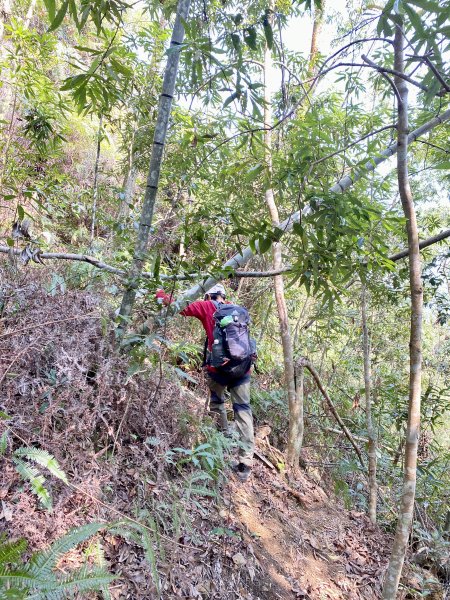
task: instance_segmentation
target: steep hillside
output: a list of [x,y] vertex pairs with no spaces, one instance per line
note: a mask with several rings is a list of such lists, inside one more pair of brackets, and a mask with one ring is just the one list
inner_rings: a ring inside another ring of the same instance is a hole
[[[111,316],[107,303],[93,291],[65,290],[43,292],[42,274],[30,271],[13,287],[3,278],[4,307],[0,333],[1,391],[0,409],[3,413],[0,435],[7,431],[7,446],[0,471],[1,499],[0,528],[10,539],[27,538],[30,551],[42,549],[73,527],[92,521],[120,524],[97,535],[92,541],[62,558],[60,567],[64,573],[86,559],[94,563],[98,555],[118,577],[109,588],[112,599],[198,598],[262,600],[293,599],[379,599],[380,583],[387,561],[390,538],[374,527],[363,513],[347,510],[312,472],[303,471],[289,482],[267,459],[274,450],[267,441],[268,428],[259,427],[258,458],[251,478],[245,485],[234,479],[229,468],[235,444],[215,431],[205,416],[205,396],[200,373],[180,381],[176,366],[144,360],[139,365],[129,357],[116,355],[110,340]],[[28,484],[21,479],[12,460],[14,450],[21,447],[42,448],[55,456],[68,477],[68,485],[46,473],[46,484],[53,501],[53,511],[44,510]],[[410,588],[420,585],[410,577]],[[140,535],[131,535],[134,526]]]

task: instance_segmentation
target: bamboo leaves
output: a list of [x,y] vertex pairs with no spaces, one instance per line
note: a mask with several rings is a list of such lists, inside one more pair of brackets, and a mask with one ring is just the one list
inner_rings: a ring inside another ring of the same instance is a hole
[[57,6],[55,0],[44,0],[45,5],[50,23],[49,31],[53,31],[59,28],[68,12],[72,18],[78,30],[81,31],[85,26],[90,18],[98,33],[105,30],[105,24],[120,25],[123,20],[124,12],[129,8],[129,4],[121,0],[111,0],[107,2],[100,0],[82,0],[79,4],[74,0],[63,0],[61,4]]
[[104,48],[91,48],[83,46],[77,46],[78,51],[92,58],[91,62],[82,62],[81,57],[71,64],[74,68],[83,72],[68,77],[64,82],[60,90],[70,92],[79,112],[80,113],[94,112],[98,114],[108,114],[112,108],[124,104],[132,89],[131,82],[135,79],[136,61],[136,55],[123,46],[114,42],[114,36],[103,37]]

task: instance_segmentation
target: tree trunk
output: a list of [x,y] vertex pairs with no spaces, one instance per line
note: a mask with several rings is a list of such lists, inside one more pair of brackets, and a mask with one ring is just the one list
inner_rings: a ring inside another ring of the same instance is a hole
[[[408,89],[405,80],[396,76],[395,84],[399,93],[398,110],[398,139],[397,168],[399,191],[406,222],[408,238],[411,305],[409,398],[408,417],[406,432],[405,463],[403,487],[397,527],[388,568],[382,594],[383,600],[394,600],[396,596],[405,556],[413,516],[416,480],[417,454],[420,420],[421,384],[422,321],[423,301],[423,293],[421,275],[421,263],[419,251],[419,242],[414,204],[409,183],[407,159],[408,141]],[[397,23],[394,44],[394,69],[403,73],[404,69],[404,41],[403,26]]]
[[96,151],[96,155],[94,169],[93,192],[92,217],[91,225],[90,242],[89,248],[92,249],[95,233],[96,214],[97,210],[98,192],[98,178],[99,168],[101,149],[102,129],[103,121],[103,116],[104,115],[100,114],[99,119],[97,137]]
[[295,402],[291,410],[289,417],[289,432],[288,443],[292,445],[291,450],[292,455],[294,458],[294,469],[298,468],[300,453],[302,448],[304,433],[304,367],[301,365],[296,365],[295,370],[295,391],[296,395]]
[[317,65],[318,43],[320,36],[322,28],[323,20],[325,9],[325,0],[322,0],[320,8],[316,7],[315,9],[313,27],[311,39],[311,43],[310,52],[308,64],[308,77],[311,77],[315,75],[317,71]]
[[367,292],[366,287],[363,283],[362,289],[361,302],[362,321],[363,343],[364,369],[365,406],[367,433],[368,431],[368,465],[369,493],[368,512],[371,522],[375,524],[377,519],[377,481],[376,477],[377,463],[377,458],[376,454],[377,446],[377,435],[372,421],[371,398],[371,372],[370,341],[367,323]]
[[116,333],[119,342],[123,337],[135,303],[136,291],[145,260],[150,231],[152,225],[153,215],[156,200],[165,143],[178,69],[180,54],[179,46],[183,43],[184,35],[183,21],[187,20],[191,0],[179,0],[164,77],[153,141],[153,145],[146,188],[139,227],[129,279],[123,297],[119,313],[119,323]]
[[[298,424],[294,418],[303,414],[303,410],[298,408],[297,403],[302,397],[296,395],[292,340],[291,337],[288,314],[285,297],[283,275],[274,276],[274,291],[278,314],[283,353],[285,385],[288,397],[289,409],[289,426],[287,452],[287,464],[294,469],[298,468],[299,455],[301,446],[298,442],[298,432],[303,426]],[[264,56],[264,130],[265,159],[268,182],[265,192],[265,199],[270,215],[273,227],[279,227],[279,215],[272,186],[273,171],[272,158],[272,139],[270,127],[272,126],[272,114],[269,91],[267,82],[272,66],[272,56],[271,51],[266,42]],[[273,268],[277,270],[283,268],[282,259],[282,247],[280,242],[274,242],[272,246]],[[271,0],[269,20],[272,26],[273,18],[274,2]]]

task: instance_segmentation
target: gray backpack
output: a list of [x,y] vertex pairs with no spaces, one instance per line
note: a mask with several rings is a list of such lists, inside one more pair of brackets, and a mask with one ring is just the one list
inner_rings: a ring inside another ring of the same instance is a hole
[[212,348],[207,362],[221,372],[228,374],[233,378],[241,378],[250,370],[252,363],[256,358],[256,342],[249,335],[250,316],[246,308],[238,305],[217,303],[213,301],[216,307],[216,311],[213,316],[214,320],[213,339]]

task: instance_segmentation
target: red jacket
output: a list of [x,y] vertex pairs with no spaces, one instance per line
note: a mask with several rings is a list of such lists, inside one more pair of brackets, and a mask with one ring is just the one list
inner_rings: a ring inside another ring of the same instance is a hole
[[213,302],[209,300],[201,300],[194,302],[181,311],[180,314],[187,317],[194,317],[200,320],[205,330],[208,340],[208,350],[211,350],[213,342],[213,336],[214,322],[213,315],[217,309]]
[[[211,350],[213,342],[213,336],[214,322],[213,315],[216,310],[215,304],[209,300],[197,300],[190,304],[180,312],[181,315],[187,317],[194,317],[200,320],[206,333],[208,340],[208,350]],[[155,296],[159,299],[162,299],[163,304],[168,305],[173,302],[173,297],[162,290],[158,290]],[[207,371],[216,372],[214,367],[207,365]]]

